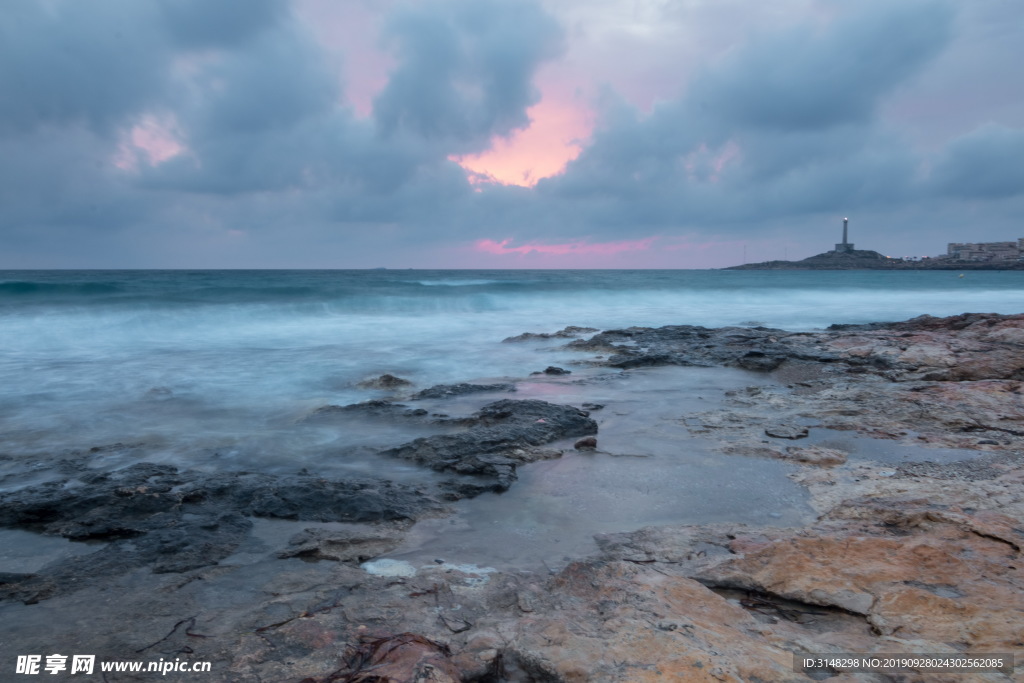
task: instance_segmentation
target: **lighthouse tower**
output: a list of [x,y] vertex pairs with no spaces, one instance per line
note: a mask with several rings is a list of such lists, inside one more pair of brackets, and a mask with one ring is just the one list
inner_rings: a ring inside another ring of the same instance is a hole
[[835,245],[834,253],[848,253],[854,251],[854,244],[847,242],[848,234],[848,218],[843,218],[843,237],[842,242]]

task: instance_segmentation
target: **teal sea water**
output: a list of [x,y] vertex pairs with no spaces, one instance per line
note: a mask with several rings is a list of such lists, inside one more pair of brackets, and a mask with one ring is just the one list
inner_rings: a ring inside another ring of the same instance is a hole
[[833,324],[906,319],[920,314],[947,315],[969,311],[1024,312],[1024,272],[972,272],[961,278],[956,272],[586,271],[468,271],[366,270],[356,271],[0,271],[0,424],[6,454],[19,456],[137,441],[177,445],[166,449],[236,453],[241,461],[256,435],[262,434],[263,467],[284,459],[289,450],[269,435],[320,405],[350,403],[374,397],[355,384],[385,372],[408,378],[420,387],[492,377],[522,377],[549,364],[569,363],[577,356],[548,344],[501,344],[501,339],[527,331],[552,332],[570,324],[606,329],[635,325],[763,325],[801,331]]
[[[774,381],[768,376],[733,369],[659,368],[624,373],[572,364],[582,356],[560,348],[561,340],[506,344],[502,339],[525,332],[553,332],[571,324],[606,329],[640,325],[768,326],[806,331],[835,324],[978,312],[1024,312],[1024,272],[886,272],[628,271],[370,271],[9,271],[0,273],[0,491],[72,476],[83,468],[109,470],[143,460],[211,471],[312,472],[325,476],[361,475],[424,483],[440,476],[404,461],[379,457],[375,450],[416,438],[415,428],[388,421],[359,418],[325,424],[303,420],[320,405],[352,403],[385,396],[357,384],[386,372],[402,376],[421,389],[439,383],[504,379],[517,381],[517,396],[579,405],[589,400],[609,406],[598,414],[600,443],[612,454],[577,455],[565,444],[566,456],[520,468],[520,480],[507,492],[462,502],[456,517],[421,522],[395,558],[428,563],[434,558],[522,567],[553,566],[593,550],[592,534],[656,524],[721,521],[793,525],[811,513],[798,486],[785,477],[791,465],[757,458],[722,458],[712,442],[691,437],[679,417],[715,407],[725,390]],[[476,395],[427,408],[460,415],[502,395]],[[550,364],[574,369],[569,378],[528,378]],[[38,556],[40,539],[22,542],[25,558]],[[0,553],[0,571],[23,571],[22,566]],[[12,545],[12,531],[1,531],[0,544]]]

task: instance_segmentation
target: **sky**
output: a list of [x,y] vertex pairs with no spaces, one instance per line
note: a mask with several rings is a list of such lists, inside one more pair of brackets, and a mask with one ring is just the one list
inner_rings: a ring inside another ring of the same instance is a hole
[[5,0],[0,7],[0,268],[715,268],[762,260],[804,258],[833,248],[848,216],[851,243],[892,256],[937,256],[949,242],[1015,240],[1024,234],[1024,4],[1017,0],[361,0]]

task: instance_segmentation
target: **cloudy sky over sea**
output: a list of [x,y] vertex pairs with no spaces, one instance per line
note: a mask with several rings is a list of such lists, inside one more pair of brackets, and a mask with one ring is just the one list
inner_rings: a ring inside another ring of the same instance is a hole
[[894,256],[939,254],[948,242],[1024,238],[1024,4],[1015,0],[932,1],[748,0],[96,0],[6,0],[0,8],[0,268],[316,267],[553,268],[720,267],[753,260],[803,257],[832,248],[848,215],[852,242]]

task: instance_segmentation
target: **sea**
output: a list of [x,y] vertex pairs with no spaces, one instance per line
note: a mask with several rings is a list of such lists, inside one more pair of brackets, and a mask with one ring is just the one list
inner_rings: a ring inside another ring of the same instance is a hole
[[[565,270],[377,270],[0,271],[0,492],[63,477],[60,461],[87,456],[91,469],[114,469],[139,461],[168,463],[185,468],[282,473],[304,470],[330,476],[380,476],[399,481],[426,481],[435,476],[413,465],[376,456],[373,449],[402,442],[415,435],[398,425],[368,421],[343,425],[311,425],[303,419],[319,407],[389,397],[359,383],[389,372],[424,388],[440,383],[514,381],[520,397],[579,403],[596,400],[621,406],[602,415],[602,443],[618,442],[633,459],[571,457],[521,468],[521,481],[510,492],[464,503],[461,540],[449,542],[448,551],[476,561],[474,543],[490,543],[490,562],[505,543],[495,525],[534,544],[541,555],[559,555],[554,543],[584,547],[592,533],[627,529],[661,521],[795,521],[807,511],[779,463],[722,464],[707,448],[689,448],[687,459],[677,455],[687,436],[678,415],[729,388],[767,381],[747,372],[680,368],[634,373],[631,384],[581,363],[587,356],[561,348],[562,339],[503,344],[503,339],[526,332],[554,332],[570,325],[606,329],[683,324],[707,326],[764,326],[796,331],[822,329],[833,323],[862,323],[974,312],[1024,312],[1024,271],[893,271]],[[531,379],[531,373],[552,365],[574,369],[568,379]],[[443,552],[443,530],[421,533],[422,552]],[[729,495],[701,496],[714,481],[731,490]],[[470,411],[477,405],[470,402],[447,407],[448,412]]]

